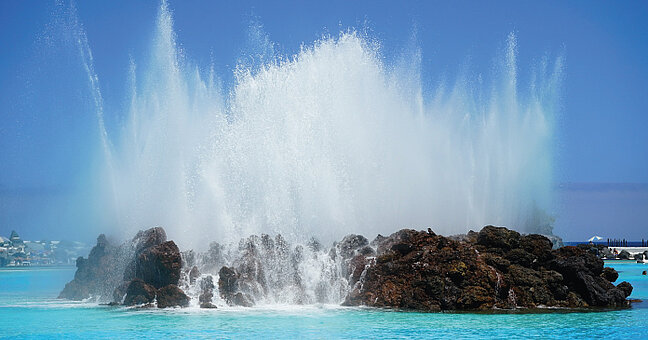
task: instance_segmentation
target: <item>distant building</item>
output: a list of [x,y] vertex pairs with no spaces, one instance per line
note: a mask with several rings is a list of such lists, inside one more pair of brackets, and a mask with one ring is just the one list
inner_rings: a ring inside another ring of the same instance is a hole
[[23,244],[23,242],[15,230],[12,230],[11,237],[10,235],[10,240],[13,246],[16,247]]
[[0,236],[0,247],[2,247],[6,248],[11,247],[11,242],[9,238],[4,237]]
[[85,244],[79,242],[65,241],[36,241],[22,240],[16,231],[12,231],[10,238],[0,237],[0,267],[7,266],[22,266],[64,264],[74,264],[76,259],[80,256],[87,254],[89,250]]

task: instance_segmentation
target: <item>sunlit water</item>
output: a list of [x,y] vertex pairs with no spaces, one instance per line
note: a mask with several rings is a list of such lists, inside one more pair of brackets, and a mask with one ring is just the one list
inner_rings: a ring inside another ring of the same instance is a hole
[[[35,338],[264,338],[313,338],[320,339],[343,338],[551,338],[593,338],[644,339],[648,337],[648,303],[635,304],[632,309],[600,312],[577,312],[549,311],[545,313],[514,313],[492,314],[468,313],[420,313],[387,311],[372,309],[339,307],[334,305],[254,307],[250,308],[220,308],[216,310],[187,309],[141,310],[65,301],[54,299],[60,289],[74,275],[74,268],[0,270],[0,337]],[[629,280],[635,287],[631,298],[648,299],[648,276],[640,275],[648,266],[627,261],[607,263],[620,271],[619,280]]]

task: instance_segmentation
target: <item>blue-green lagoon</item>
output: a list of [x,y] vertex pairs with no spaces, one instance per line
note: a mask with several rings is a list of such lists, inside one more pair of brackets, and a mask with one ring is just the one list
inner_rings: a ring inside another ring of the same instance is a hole
[[[439,272],[472,279],[465,301],[468,310],[483,305],[484,286],[499,290],[502,279],[494,267],[453,263],[455,255],[471,261],[478,258],[469,246],[439,238],[434,254],[424,239],[466,232],[465,226],[510,225],[523,234],[553,233],[555,176],[574,169],[557,169],[563,133],[580,142],[582,134],[562,127],[564,77],[575,78],[561,53],[537,53],[528,45],[555,45],[521,29],[519,44],[515,26],[493,28],[503,44],[484,62],[481,50],[493,45],[478,20],[458,31],[443,23],[442,30],[416,29],[402,36],[389,10],[384,33],[378,21],[374,35],[371,12],[383,6],[329,6],[348,10],[349,16],[302,6],[239,4],[216,10],[179,1],[122,2],[112,5],[59,0],[51,11],[29,5],[29,15],[15,16],[14,3],[0,8],[8,43],[8,58],[0,57],[0,78],[8,81],[0,105],[0,153],[0,216],[7,227],[22,227],[37,237],[73,237],[83,239],[103,231],[119,238],[135,235],[140,228],[163,226],[173,238],[153,237],[158,252],[173,256],[163,285],[160,279],[146,303],[178,292],[180,264],[207,248],[204,274],[226,273],[235,279],[245,265],[282,287],[249,309],[216,302],[217,309],[199,309],[199,297],[212,278],[187,286],[190,308],[149,309],[56,299],[75,274],[75,267],[0,268],[0,338],[140,338],[322,338],[595,338],[648,339],[648,302],[621,310],[575,310],[555,309],[420,313],[338,305],[357,283],[371,282],[388,293],[407,293],[407,288],[388,286],[382,281],[360,281],[370,258],[378,253],[362,235],[391,235],[396,227],[429,228],[415,239],[429,262],[408,257],[392,275],[407,283],[419,282],[404,276],[432,263],[444,268],[425,277],[436,280]],[[137,241],[107,249],[108,238],[99,236],[94,258],[78,262],[92,282],[132,278],[125,288],[147,288],[115,263],[138,253],[135,269],[153,258],[146,255],[141,262]],[[455,76],[456,50],[446,71],[435,59],[445,44],[435,45],[436,36],[449,37],[450,50],[469,47],[464,32],[480,32],[474,70],[467,62]],[[640,275],[648,266],[627,261],[610,263],[635,288],[631,298],[648,300],[648,277]],[[429,14],[397,4],[416,16],[400,15],[408,23],[432,23],[444,6],[431,5]],[[521,264],[516,276],[539,256],[504,242]],[[550,251],[550,240],[529,237],[529,248]],[[331,253],[321,246],[345,236],[348,243]],[[583,173],[568,180],[627,178]],[[87,289],[87,282],[75,282],[68,295],[81,299],[91,294],[75,294],[74,288]],[[37,22],[38,15],[48,18],[40,29],[11,25]],[[10,238],[13,255],[24,252],[24,243]],[[311,300],[292,293],[304,281]],[[393,254],[409,252],[412,245],[398,242]],[[354,293],[360,306],[379,299]],[[160,276],[160,267],[144,265],[148,276]],[[484,239],[501,241],[500,232],[488,231]],[[258,19],[255,7],[275,9]],[[260,245],[270,250],[259,256],[250,250]],[[509,288],[510,305],[517,306],[515,293]],[[625,298],[629,289],[617,290],[615,297]],[[117,282],[106,291],[122,293]],[[576,101],[600,95],[590,91]],[[335,304],[296,304],[324,300]],[[241,32],[241,18],[252,19]],[[300,24],[291,28],[288,19],[298,19]],[[574,65],[587,64],[576,54]],[[128,2],[143,5],[135,12]],[[623,143],[608,149],[627,150]],[[295,304],[275,304],[271,301],[291,301]],[[429,280],[425,287],[442,287]],[[538,26],[546,32],[547,19]]]
[[[531,313],[523,311],[488,313],[420,313],[344,307],[328,305],[294,306],[278,305],[244,308],[222,307],[212,310],[195,308],[159,310],[101,306],[95,303],[74,302],[56,299],[61,288],[74,276],[75,267],[46,267],[42,268],[0,269],[0,327],[4,338],[117,338],[121,339],[136,338],[309,338],[321,339],[344,338],[591,338],[648,339],[648,302],[634,303],[631,309],[607,311],[581,311],[549,310]],[[630,298],[648,300],[648,276],[640,275],[648,266],[627,261],[605,262],[619,272],[619,282],[625,280],[633,284],[634,290]]]

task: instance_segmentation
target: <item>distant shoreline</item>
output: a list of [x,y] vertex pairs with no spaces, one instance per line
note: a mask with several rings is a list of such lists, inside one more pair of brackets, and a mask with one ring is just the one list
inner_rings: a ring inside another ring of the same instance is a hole
[[53,265],[41,265],[19,266],[4,266],[0,267],[0,271],[20,270],[41,269],[53,268],[52,269],[58,268],[62,269],[67,268],[75,268],[77,267],[73,264],[57,264]]

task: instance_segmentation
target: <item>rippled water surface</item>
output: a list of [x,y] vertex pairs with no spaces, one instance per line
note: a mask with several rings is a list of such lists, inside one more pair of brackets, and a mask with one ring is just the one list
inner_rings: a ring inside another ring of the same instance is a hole
[[[74,268],[59,268],[1,269],[0,277],[0,337],[33,338],[277,338],[482,338],[605,338],[648,339],[648,303],[636,303],[632,309],[600,312],[579,312],[549,311],[541,313],[526,313],[522,312],[495,314],[460,313],[419,313],[386,311],[371,309],[338,307],[333,305],[303,306],[267,306],[251,308],[222,308],[215,310],[188,309],[144,310],[99,306],[95,304],[70,302],[54,299],[59,291],[74,275]],[[619,271],[621,280],[630,281],[635,288],[631,297],[648,300],[648,277],[640,275],[648,266],[627,261],[607,263]]]

